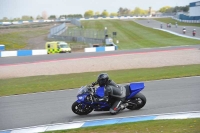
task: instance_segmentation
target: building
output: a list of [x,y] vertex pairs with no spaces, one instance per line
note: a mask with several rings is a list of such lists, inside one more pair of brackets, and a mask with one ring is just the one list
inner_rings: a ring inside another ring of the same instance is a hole
[[179,19],[184,20],[200,20],[200,1],[196,1],[198,2],[193,2],[189,4],[189,12],[186,16],[186,14],[181,14],[179,15]]
[[189,8],[189,16],[196,17],[200,17],[200,1],[196,2],[190,3]]

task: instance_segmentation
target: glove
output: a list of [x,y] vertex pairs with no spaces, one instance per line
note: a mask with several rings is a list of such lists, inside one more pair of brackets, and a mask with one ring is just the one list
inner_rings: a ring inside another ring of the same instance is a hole
[[94,82],[93,81],[92,86],[94,86],[98,83],[96,82]]

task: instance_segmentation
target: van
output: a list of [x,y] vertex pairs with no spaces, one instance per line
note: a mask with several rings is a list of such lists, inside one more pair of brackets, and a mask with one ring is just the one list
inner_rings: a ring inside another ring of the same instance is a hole
[[66,52],[71,53],[71,49],[69,44],[65,42],[61,41],[54,41],[52,42],[46,42],[45,46],[46,50],[47,48],[48,54],[53,53],[68,53]]

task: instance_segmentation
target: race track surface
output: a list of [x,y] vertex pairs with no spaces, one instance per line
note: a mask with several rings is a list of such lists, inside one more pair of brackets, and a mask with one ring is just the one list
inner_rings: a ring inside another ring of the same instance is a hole
[[63,60],[70,59],[85,58],[96,57],[113,55],[126,54],[133,53],[152,52],[156,52],[172,50],[183,49],[188,49],[193,48],[200,49],[200,42],[199,45],[183,46],[172,46],[160,48],[146,48],[127,50],[121,50],[105,52],[91,52],[87,53],[83,52],[78,53],[65,53],[59,54],[41,55],[30,56],[14,57],[8,57],[0,58],[0,66],[9,65],[29,63],[40,62],[44,62],[56,60]]
[[200,96],[199,98],[200,90],[199,88],[200,84],[200,77],[187,77],[189,78],[172,79],[166,80],[150,81],[145,83],[146,88],[141,92],[146,96],[147,100],[147,104],[140,110],[132,111],[126,110],[121,112],[117,115],[110,115],[109,112],[93,112],[86,116],[80,116],[76,115],[71,111],[71,107],[72,103],[76,100],[77,89],[50,92],[30,94],[21,95],[4,97],[0,97],[0,130],[10,129],[48,124],[57,123],[61,123],[79,121],[88,120],[109,118],[120,117],[132,116],[143,115],[155,114],[166,113],[183,112],[192,111],[200,111]]
[[1,64],[0,65],[0,79],[12,78],[32,76],[46,75],[67,74],[75,73],[92,72],[104,71],[117,70],[127,69],[146,68],[151,68],[168,66],[183,65],[196,64],[200,64],[200,53],[199,44],[194,46],[170,47],[165,48],[149,49],[130,50],[124,51],[120,51],[93,53],[83,53],[65,54],[47,55],[41,56],[10,58],[6,58],[0,59]]
[[[180,26],[176,27],[176,26],[172,24],[171,28],[168,28],[166,23],[165,23],[151,19],[150,19],[148,24],[148,20],[140,20],[134,19],[134,21],[144,26],[146,26],[151,28],[155,28],[162,29],[160,28],[161,22],[163,26],[162,30],[163,29],[177,33],[181,35],[190,36],[188,37],[193,37],[200,38],[200,27],[193,26]],[[196,31],[197,34],[194,36],[193,36],[192,32],[193,34],[193,29],[196,29],[197,33]],[[184,34],[183,33],[182,31],[183,27],[187,28],[186,29],[186,33]],[[177,23],[179,23],[178,20]]]

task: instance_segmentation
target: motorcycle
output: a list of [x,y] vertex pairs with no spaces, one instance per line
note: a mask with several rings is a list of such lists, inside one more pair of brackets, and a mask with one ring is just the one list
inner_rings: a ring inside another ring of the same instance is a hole
[[183,34],[187,33],[186,32],[186,30],[183,30]]
[[194,32],[193,30],[193,36],[197,35],[196,34],[195,30]]
[[[116,101],[112,98],[108,98],[110,99],[107,101],[99,101],[97,100],[103,97],[104,97],[104,87],[99,87],[95,88],[94,86],[90,85],[85,85],[87,86],[82,86],[79,90],[77,96],[77,100],[73,103],[71,108],[74,113],[78,115],[86,115],[90,113],[94,110],[95,111],[109,111],[111,107],[111,105]],[[127,85],[124,86],[126,90],[126,98],[124,102],[121,104],[124,104],[128,105],[125,107],[130,110],[138,110],[142,108],[146,103],[146,98],[140,91],[144,89],[144,83],[140,82],[136,83],[131,83]]]

